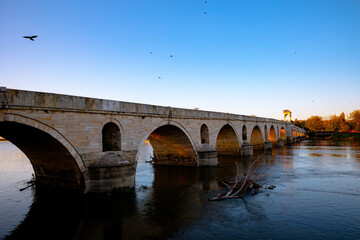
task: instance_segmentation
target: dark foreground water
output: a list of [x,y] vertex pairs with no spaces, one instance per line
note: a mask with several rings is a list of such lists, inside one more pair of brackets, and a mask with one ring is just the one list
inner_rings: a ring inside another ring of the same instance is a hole
[[[220,158],[221,163],[217,168],[155,167],[143,161],[148,156],[146,147],[137,168],[136,185],[135,190],[112,196],[95,195],[81,196],[60,192],[51,192],[41,189],[29,188],[23,191],[19,191],[31,177],[32,170],[28,160],[9,143],[0,142],[0,239],[7,235],[6,239],[360,239],[360,142],[343,142],[326,140],[314,141],[307,140],[299,144],[275,149],[266,153],[258,165],[256,170],[266,177],[263,182],[264,188],[255,196],[247,195],[242,199],[234,199],[215,202],[208,201],[209,198],[224,190],[218,180],[236,176],[235,160],[240,163],[240,171],[247,170],[254,158]],[[268,185],[276,185],[274,190],[264,189]]]

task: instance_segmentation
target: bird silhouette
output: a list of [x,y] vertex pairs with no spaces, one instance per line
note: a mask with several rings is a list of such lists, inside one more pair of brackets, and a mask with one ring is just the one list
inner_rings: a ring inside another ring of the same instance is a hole
[[170,55],[171,59],[173,56],[174,55]]
[[37,37],[37,35],[33,35],[35,36],[23,36],[23,38],[27,38],[33,41],[35,40],[33,39]]

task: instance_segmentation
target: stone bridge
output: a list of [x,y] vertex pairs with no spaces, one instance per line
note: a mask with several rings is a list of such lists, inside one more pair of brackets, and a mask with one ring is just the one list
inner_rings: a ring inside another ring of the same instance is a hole
[[206,111],[175,108],[82,97],[11,89],[0,87],[0,135],[14,144],[25,153],[33,166],[37,182],[43,184],[86,192],[108,192],[125,187],[135,187],[135,176],[139,149],[146,142],[152,145],[154,153],[154,164],[160,164],[186,166],[216,166],[218,162],[218,155],[252,155],[254,150],[263,150],[297,141],[305,136],[305,131],[288,122],[273,119]]

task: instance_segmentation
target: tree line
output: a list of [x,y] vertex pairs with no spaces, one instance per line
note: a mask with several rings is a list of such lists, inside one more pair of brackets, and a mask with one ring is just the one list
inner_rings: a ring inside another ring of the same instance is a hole
[[324,131],[339,132],[360,132],[360,110],[355,110],[349,114],[348,118],[346,120],[344,112],[339,115],[340,116],[335,115],[331,115],[327,121],[320,116],[312,116],[305,120],[300,120],[294,119],[293,124],[309,131],[318,132]]

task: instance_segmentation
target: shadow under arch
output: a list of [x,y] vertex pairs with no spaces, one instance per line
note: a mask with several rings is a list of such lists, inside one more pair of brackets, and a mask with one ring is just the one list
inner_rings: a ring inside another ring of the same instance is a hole
[[121,151],[121,134],[120,129],[116,124],[112,122],[108,122],[103,126],[102,133],[102,144],[103,152],[110,151]]
[[207,126],[204,122],[201,126],[200,132],[201,144],[209,144],[209,131]]
[[282,127],[281,126],[280,133],[280,139],[283,139],[281,140],[286,141],[286,132],[284,128]]
[[242,139],[243,141],[247,141],[247,129],[245,123],[242,128]]
[[8,114],[6,119],[0,123],[0,135],[14,144],[26,155],[33,167],[36,178],[36,182],[45,185],[78,191],[82,192],[86,192],[86,181],[85,166],[80,156],[72,145],[58,132],[54,129],[38,121],[18,115],[12,115]]
[[238,156],[240,155],[240,145],[239,143],[237,134],[233,127],[229,124],[225,124],[220,130],[218,134],[216,139],[216,143],[215,147],[218,152],[219,155]]
[[140,147],[144,144],[147,139],[153,148],[154,164],[161,165],[189,166],[197,166],[198,164],[197,160],[198,160],[195,146],[190,136],[182,126],[174,122],[166,123],[164,124],[160,124],[144,137],[141,142],[138,151],[136,159],[138,159],[139,155],[139,151]]
[[269,135],[268,138],[273,144],[274,145],[278,144],[277,143],[277,137],[275,129],[273,126],[271,126],[269,131]]
[[250,142],[253,146],[253,149],[256,150],[262,150],[264,147],[264,140],[263,135],[260,129],[256,124],[252,130],[250,141]]

